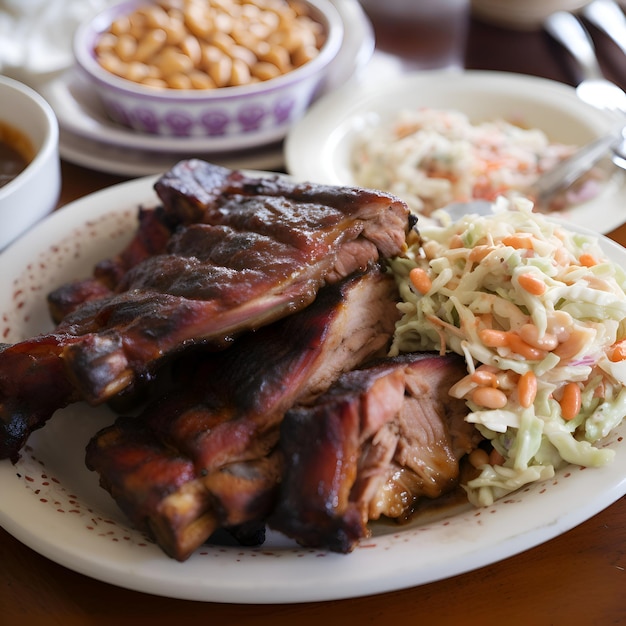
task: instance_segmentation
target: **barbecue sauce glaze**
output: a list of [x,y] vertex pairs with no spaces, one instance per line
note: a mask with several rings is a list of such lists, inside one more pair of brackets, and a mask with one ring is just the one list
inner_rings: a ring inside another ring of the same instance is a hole
[[31,143],[25,135],[11,126],[0,121],[0,188],[7,184],[22,172],[31,160],[34,152]]

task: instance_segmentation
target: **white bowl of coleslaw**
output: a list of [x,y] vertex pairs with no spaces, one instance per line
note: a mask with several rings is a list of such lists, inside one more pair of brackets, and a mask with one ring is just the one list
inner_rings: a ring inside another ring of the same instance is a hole
[[[533,176],[550,167],[576,148],[612,130],[612,120],[607,114],[580,101],[572,87],[546,79],[503,72],[469,71],[458,73],[443,71],[418,73],[346,87],[321,99],[288,134],[285,146],[286,168],[295,178],[331,184],[345,184],[386,189],[404,198],[416,213],[424,215],[450,202],[464,201],[487,195],[487,199],[530,184]],[[623,222],[624,182],[622,172],[606,166],[604,179],[598,182],[591,194],[580,193],[560,215],[584,227],[608,232]],[[430,116],[428,132],[414,132],[428,112]],[[599,226],[597,209],[603,208],[603,220]],[[474,194],[481,184],[486,191],[482,196]]]

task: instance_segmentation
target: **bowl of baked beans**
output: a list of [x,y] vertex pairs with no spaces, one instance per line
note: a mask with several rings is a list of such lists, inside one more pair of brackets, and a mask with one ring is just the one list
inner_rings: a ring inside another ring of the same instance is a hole
[[272,143],[282,139],[292,124],[301,118],[323,85],[330,65],[339,51],[343,38],[343,21],[330,0],[128,0],[103,11],[79,26],[74,39],[74,52],[78,71],[91,83],[109,118],[134,132],[175,137],[207,137],[207,150],[214,146],[236,150]]

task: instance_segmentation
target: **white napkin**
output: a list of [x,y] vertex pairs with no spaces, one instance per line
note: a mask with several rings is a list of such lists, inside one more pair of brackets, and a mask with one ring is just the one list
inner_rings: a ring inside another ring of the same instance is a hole
[[38,83],[71,66],[73,62],[72,43],[74,32],[81,21],[120,0],[0,0],[0,74],[6,75],[36,87]]

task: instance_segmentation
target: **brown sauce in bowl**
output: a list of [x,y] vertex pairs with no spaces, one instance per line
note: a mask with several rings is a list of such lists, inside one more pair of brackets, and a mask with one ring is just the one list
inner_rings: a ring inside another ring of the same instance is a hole
[[7,184],[21,173],[27,166],[34,157],[34,150],[30,141],[21,131],[1,121],[0,122],[0,188]]

